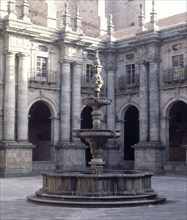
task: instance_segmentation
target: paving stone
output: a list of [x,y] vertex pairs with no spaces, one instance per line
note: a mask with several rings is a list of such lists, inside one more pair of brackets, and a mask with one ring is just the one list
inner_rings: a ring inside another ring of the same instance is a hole
[[42,180],[41,176],[35,176],[33,177],[26,177],[12,178],[0,179],[0,220],[97,220],[146,220],[187,220],[187,178],[183,177],[153,176],[152,180],[153,188],[161,195],[167,197],[167,204],[136,207],[116,208],[72,208],[44,205],[40,205],[31,203],[26,200],[26,197],[41,188],[41,184]]

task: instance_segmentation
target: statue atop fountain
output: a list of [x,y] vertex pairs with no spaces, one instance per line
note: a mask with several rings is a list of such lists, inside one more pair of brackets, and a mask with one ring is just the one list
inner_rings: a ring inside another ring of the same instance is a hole
[[117,130],[101,129],[101,117],[102,113],[101,111],[101,107],[108,105],[110,105],[112,101],[110,99],[106,98],[100,97],[101,90],[104,83],[104,81],[101,75],[102,67],[99,58],[98,50],[94,61],[94,72],[93,76],[91,80],[91,88],[93,92],[93,94],[89,97],[83,99],[82,101],[86,106],[90,106],[93,110],[91,114],[92,114],[92,122],[93,128],[91,129],[84,129],[74,130],[73,132],[73,136],[77,138],[84,138],[89,144],[89,146],[91,150],[92,158],[90,162],[88,163],[91,165],[91,169],[92,173],[102,173],[103,171],[103,167],[105,163],[103,160],[103,148],[109,138],[117,138],[120,136],[120,132]]

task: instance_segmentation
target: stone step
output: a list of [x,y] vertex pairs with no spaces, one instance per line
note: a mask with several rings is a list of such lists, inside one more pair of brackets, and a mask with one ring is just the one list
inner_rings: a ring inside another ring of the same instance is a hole
[[47,194],[39,191],[35,193],[36,197],[46,199],[52,200],[67,201],[83,201],[90,202],[95,201],[100,202],[111,201],[129,201],[138,200],[153,199],[157,197],[157,195],[156,193],[152,193],[140,195],[120,195],[102,196],[92,196],[74,195],[59,195]]
[[32,195],[27,197],[28,200],[34,202],[49,205],[54,205],[70,207],[87,207],[98,208],[109,207],[107,208],[114,207],[122,207],[139,206],[154,205],[163,203],[167,200],[164,198],[157,197],[150,199],[140,199],[139,201],[138,197],[136,200],[123,200],[119,201],[115,200],[114,199],[112,196],[111,200],[105,201],[98,201],[94,200],[90,201],[81,201],[73,200],[69,201],[65,200],[60,200],[50,199],[43,197],[37,197],[36,195]]

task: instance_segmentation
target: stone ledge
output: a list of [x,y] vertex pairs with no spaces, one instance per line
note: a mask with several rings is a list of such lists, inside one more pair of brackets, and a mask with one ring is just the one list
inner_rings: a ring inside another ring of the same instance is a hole
[[76,150],[81,149],[85,149],[89,146],[84,145],[82,142],[70,142],[66,141],[68,142],[62,142],[58,143],[55,147],[57,149],[76,149],[74,150],[78,149]]
[[29,149],[36,148],[34,147],[36,146],[31,143],[27,141],[2,141],[4,142],[0,142],[0,150],[3,149]]
[[137,149],[164,149],[165,147],[162,143],[158,142],[140,142],[137,144],[132,146],[132,148]]

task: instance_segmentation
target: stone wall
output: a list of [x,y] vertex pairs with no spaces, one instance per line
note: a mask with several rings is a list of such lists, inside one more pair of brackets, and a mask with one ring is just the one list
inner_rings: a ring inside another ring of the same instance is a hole
[[1,149],[0,152],[0,157],[1,161],[0,166],[1,175],[6,177],[11,176],[29,175],[32,171],[32,150],[30,149],[23,149],[15,148],[13,149]]
[[145,1],[143,0],[134,1],[122,0],[117,0],[119,1],[111,0],[113,1],[108,1],[108,11],[110,11],[113,15],[113,21],[115,26],[115,30],[123,29],[123,28],[132,26],[136,25],[137,27],[138,23],[138,17],[140,13],[140,4],[141,4]]

